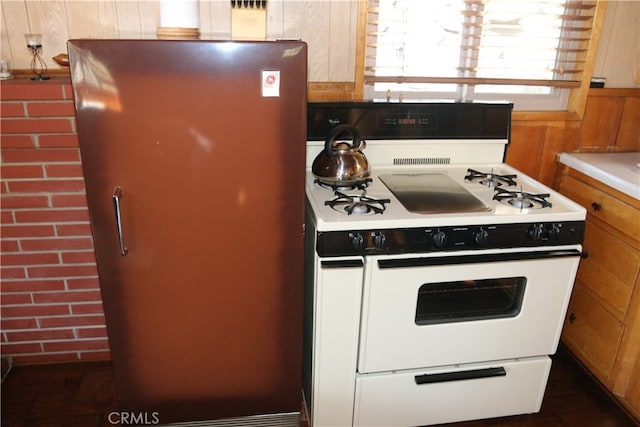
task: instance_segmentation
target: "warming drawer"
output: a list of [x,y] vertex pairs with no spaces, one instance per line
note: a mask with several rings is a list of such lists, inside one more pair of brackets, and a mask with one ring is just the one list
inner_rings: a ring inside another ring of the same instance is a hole
[[354,426],[382,427],[427,425],[539,412],[552,361],[545,356],[523,359],[481,363],[396,372],[360,375],[357,379],[354,418]]

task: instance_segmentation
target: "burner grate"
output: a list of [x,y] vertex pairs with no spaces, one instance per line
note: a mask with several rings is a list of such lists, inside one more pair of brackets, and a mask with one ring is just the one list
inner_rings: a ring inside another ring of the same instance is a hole
[[517,175],[513,174],[497,174],[493,173],[493,168],[491,172],[483,172],[477,171],[473,169],[467,169],[468,174],[463,178],[473,182],[477,182],[488,187],[498,187],[504,184],[508,186],[516,186],[516,181]]
[[390,203],[390,199],[376,199],[366,196],[366,192],[364,189],[360,195],[349,195],[336,190],[335,193],[336,197],[334,199],[325,201],[325,205],[330,207],[336,211],[345,213],[348,215],[357,215],[382,214],[386,208],[385,204]]
[[551,195],[547,193],[541,194],[535,194],[514,190],[508,190],[497,187],[495,189],[496,193],[494,194],[493,199],[498,201],[520,209],[539,208],[543,208],[552,207],[552,203],[547,200]]

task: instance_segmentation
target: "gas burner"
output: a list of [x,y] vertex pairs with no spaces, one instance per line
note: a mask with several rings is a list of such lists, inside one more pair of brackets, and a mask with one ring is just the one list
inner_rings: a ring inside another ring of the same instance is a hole
[[331,200],[325,201],[325,205],[330,207],[339,212],[343,212],[349,215],[353,215],[382,214],[385,209],[385,204],[390,202],[390,199],[374,199],[366,196],[366,190],[363,189],[361,194],[357,195],[348,195],[336,190],[335,193],[336,197]]
[[495,189],[496,193],[494,194],[493,199],[520,209],[539,208],[544,208],[553,206],[550,202],[546,200],[551,194],[534,194],[523,192],[522,189],[519,191],[511,191],[496,187]]
[[324,188],[330,189],[336,192],[340,190],[344,191],[345,190],[365,190],[372,181],[371,178],[362,179],[364,180],[355,181],[349,184],[332,184],[325,182],[321,181],[320,179],[316,178],[313,182]]
[[468,173],[464,179],[469,180],[473,182],[477,182],[490,188],[502,186],[504,184],[511,186],[515,186],[516,184],[515,179],[518,175],[506,175],[494,174],[493,171],[489,172],[481,172],[471,169],[466,170]]

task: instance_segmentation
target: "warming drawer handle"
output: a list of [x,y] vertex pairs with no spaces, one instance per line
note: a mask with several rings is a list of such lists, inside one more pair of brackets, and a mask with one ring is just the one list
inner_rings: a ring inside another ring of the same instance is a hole
[[124,241],[120,208],[120,200],[122,197],[122,191],[120,186],[116,186],[113,193],[112,197],[117,228],[117,232],[119,241],[120,253],[123,256],[127,255],[128,251],[125,245]]
[[429,374],[419,375],[415,376],[415,381],[417,385],[436,383],[457,381],[495,377],[506,376],[506,370],[502,367],[497,367],[493,368],[487,368],[474,370]]

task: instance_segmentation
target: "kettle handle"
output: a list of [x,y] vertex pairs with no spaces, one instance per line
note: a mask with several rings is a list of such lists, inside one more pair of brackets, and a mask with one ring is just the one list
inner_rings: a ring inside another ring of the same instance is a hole
[[325,141],[325,146],[324,150],[327,156],[334,157],[334,152],[332,145],[336,138],[342,134],[346,132],[351,134],[353,140],[352,147],[357,148],[361,146],[362,139],[360,134],[358,130],[354,126],[347,124],[342,124],[344,125],[339,125],[333,128],[327,137]]

